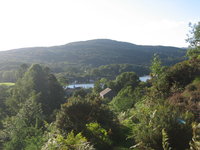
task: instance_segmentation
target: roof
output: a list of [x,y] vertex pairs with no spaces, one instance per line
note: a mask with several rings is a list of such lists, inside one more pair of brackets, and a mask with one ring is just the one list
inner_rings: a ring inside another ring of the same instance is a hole
[[101,97],[102,96],[110,92],[111,91],[113,91],[109,88],[107,88],[101,92],[100,93]]

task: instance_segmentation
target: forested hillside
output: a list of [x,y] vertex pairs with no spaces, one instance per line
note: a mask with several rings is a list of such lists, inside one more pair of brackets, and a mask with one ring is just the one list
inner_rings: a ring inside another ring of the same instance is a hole
[[183,49],[174,47],[156,46],[142,46],[124,42],[120,42],[111,40],[103,39],[97,40],[91,40],[87,41],[70,43],[65,45],[59,46],[49,47],[45,47],[25,48],[0,52],[0,56],[1,58],[0,62],[1,66],[6,63],[27,63],[31,64],[32,63],[60,64],[81,64],[94,66],[98,66],[112,64],[125,64],[148,65],[150,64],[150,61],[154,53],[158,53],[165,64],[173,64],[178,61],[183,60],[182,56],[183,57],[186,51]]
[[157,53],[160,57],[164,65],[171,65],[181,61],[185,59],[184,57],[187,50],[181,48],[160,46],[145,46],[137,45],[129,43],[116,41],[105,39],[100,39],[98,40],[93,40],[78,42],[70,43],[62,46],[46,47],[25,48],[0,52],[0,82],[16,82],[16,71],[20,65],[25,64],[30,65],[34,63],[39,63],[49,67],[53,73],[59,73],[58,76],[63,76],[69,79],[69,82],[77,81],[80,82],[99,79],[99,77],[103,77],[114,78],[121,73],[125,71],[135,71],[139,76],[149,74],[149,67],[154,53]]

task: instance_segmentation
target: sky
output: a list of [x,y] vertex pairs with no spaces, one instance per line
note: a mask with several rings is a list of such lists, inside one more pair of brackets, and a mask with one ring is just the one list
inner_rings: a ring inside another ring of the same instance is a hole
[[142,45],[158,45],[182,47],[187,47],[188,43],[185,42],[186,36],[190,28],[188,27],[189,22],[196,23],[200,20],[200,0],[0,0],[0,50],[6,50],[25,47],[42,46],[48,46],[61,45],[76,41],[81,41],[95,39],[111,39],[121,41],[129,42]]

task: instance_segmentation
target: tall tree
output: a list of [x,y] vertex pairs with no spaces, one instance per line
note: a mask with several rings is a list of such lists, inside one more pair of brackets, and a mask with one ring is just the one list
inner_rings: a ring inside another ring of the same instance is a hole
[[17,79],[22,78],[29,67],[27,64],[24,64],[20,65],[20,66],[16,73],[16,77]]
[[150,68],[151,72],[151,76],[154,78],[158,79],[161,75],[163,72],[163,68],[161,64],[162,63],[159,56],[160,55],[154,54],[152,61],[152,63]]
[[188,35],[187,43],[188,41],[190,45],[189,46],[188,53],[187,51],[187,56],[191,57],[189,58],[198,57],[200,54],[200,22],[196,23],[198,24],[193,24],[192,26],[191,22],[189,25],[191,29]]
[[57,80],[54,75],[50,74],[48,68],[45,68],[37,64],[33,64],[24,75],[23,77],[18,80],[15,86],[12,91],[12,96],[7,102],[8,105],[11,109],[13,111],[16,113],[18,112],[20,108],[22,108],[24,102],[28,99],[29,99],[32,94],[33,93],[40,94],[40,97],[37,102],[41,104],[44,114],[49,115],[53,112],[54,109],[58,109],[59,108],[61,103],[63,103],[64,99],[64,93],[62,88],[57,81]]

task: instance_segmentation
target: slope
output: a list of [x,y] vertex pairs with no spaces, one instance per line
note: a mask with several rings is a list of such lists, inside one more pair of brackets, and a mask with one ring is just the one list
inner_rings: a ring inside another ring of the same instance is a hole
[[98,40],[93,40],[77,42],[70,43],[65,45],[49,47],[36,47],[16,49],[7,51],[0,52],[0,66],[1,66],[0,70],[7,70],[12,69],[22,63],[26,63],[30,64],[33,63],[52,64],[57,65],[62,64],[69,64],[90,66],[97,67],[102,65],[115,64],[130,64],[143,65],[148,66],[154,53],[158,53],[165,64],[170,65],[175,63],[184,59],[183,57],[185,54],[186,50],[181,48],[161,46],[147,46],[137,45],[125,42],[121,42],[107,39],[96,39]]

